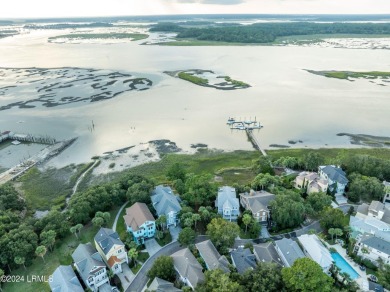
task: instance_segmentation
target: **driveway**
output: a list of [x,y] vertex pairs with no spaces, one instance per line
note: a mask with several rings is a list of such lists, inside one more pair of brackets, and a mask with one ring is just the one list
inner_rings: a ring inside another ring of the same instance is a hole
[[169,229],[170,232],[172,237],[172,241],[174,241],[178,239],[179,234],[182,229],[180,226],[173,226],[169,227]]
[[135,277],[135,276],[129,267],[128,264],[124,263],[122,265],[122,273],[117,274],[121,282],[123,289],[125,290],[128,288]]
[[270,238],[270,235],[267,229],[267,225],[263,224],[261,226],[261,235],[260,233],[261,238]]
[[161,248],[161,247],[154,238],[146,240],[145,240],[144,244],[146,249],[149,254],[149,256],[151,256],[157,253]]
[[114,286],[112,286],[108,283],[106,283],[98,287],[98,291],[101,292],[111,292],[113,287]]

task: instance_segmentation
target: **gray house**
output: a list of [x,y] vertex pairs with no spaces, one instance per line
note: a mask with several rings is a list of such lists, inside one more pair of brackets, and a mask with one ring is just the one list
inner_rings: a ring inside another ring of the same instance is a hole
[[109,282],[106,269],[106,265],[97,251],[90,243],[86,244],[80,244],[73,253],[72,256],[75,266],[86,286],[95,292],[98,291],[99,287]]
[[228,272],[230,271],[229,267],[229,263],[225,256],[221,256],[213,244],[210,240],[207,240],[202,242],[195,244],[197,249],[198,249],[200,255],[205,262],[206,266],[208,270],[220,269],[224,271],[224,272]]
[[173,259],[174,263],[174,268],[178,274],[181,281],[186,285],[194,289],[196,288],[197,284],[203,282],[205,278],[202,271],[202,267],[194,256],[188,248],[180,250],[171,255]]
[[176,226],[178,222],[177,215],[181,209],[178,196],[175,195],[170,187],[164,187],[163,185],[159,185],[153,190],[151,198],[152,203],[156,211],[158,216],[165,215],[167,219],[167,225],[168,227],[172,225]]
[[51,277],[52,280],[49,283],[52,292],[84,292],[84,290],[81,285],[78,279],[71,266],[64,266],[60,265],[54,272]]
[[164,292],[181,292],[182,290],[175,287],[174,287],[173,283],[167,281],[159,278],[157,277],[156,276],[148,288],[147,291]]
[[275,200],[275,195],[264,191],[256,191],[252,190],[248,193],[240,193],[240,203],[246,210],[250,210],[253,216],[256,220],[260,222],[266,222],[270,215],[270,211],[268,207],[271,201]]
[[236,195],[236,190],[233,188],[228,186],[224,186],[224,187],[219,188],[217,198],[215,202],[215,205],[218,210],[218,213],[222,215],[224,219],[229,220],[236,220],[239,214],[239,201]]
[[283,262],[286,267],[291,267],[295,261],[295,260],[305,257],[304,253],[302,251],[297,243],[291,239],[284,238],[281,240],[275,241],[275,248]]
[[328,189],[332,192],[334,192],[338,194],[342,194],[345,192],[345,188],[349,181],[348,180],[346,176],[346,173],[339,167],[337,167],[333,165],[328,165],[324,166],[319,166],[318,172],[321,178],[326,179],[328,182]]
[[240,247],[231,252],[231,258],[234,266],[237,270],[239,274],[243,274],[246,270],[250,269],[254,269],[257,265],[256,262],[256,258],[249,248],[244,248]]
[[283,266],[283,262],[277,252],[274,246],[271,242],[266,242],[268,243],[257,244],[253,245],[254,255],[255,255],[258,262],[268,262],[275,263],[281,266]]

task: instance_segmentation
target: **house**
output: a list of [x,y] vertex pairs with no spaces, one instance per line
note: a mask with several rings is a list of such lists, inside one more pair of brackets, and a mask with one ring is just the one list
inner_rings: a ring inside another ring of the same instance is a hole
[[254,254],[252,254],[251,249],[247,248],[240,247],[235,250],[231,251],[231,253],[230,253],[233,265],[237,270],[239,274],[243,274],[247,270],[256,268],[257,264],[256,263],[256,258]]
[[324,192],[326,193],[328,188],[328,181],[322,178],[320,178],[318,174],[313,172],[302,172],[295,178],[294,183],[294,185],[296,189],[302,189],[306,190],[306,193],[309,194],[313,193]]
[[95,248],[94,248],[90,242],[86,244],[80,244],[73,253],[72,256],[74,263],[75,267],[79,273],[80,277],[88,288],[95,292],[98,291],[98,287],[99,287],[110,281],[107,275],[106,266],[102,258]]
[[130,207],[126,209],[126,215],[123,216],[128,232],[132,234],[135,241],[137,245],[143,244],[146,239],[154,237],[156,228],[155,227],[155,220],[153,216],[149,210],[146,204],[137,202]]
[[175,287],[174,288],[174,284],[165,280],[155,277],[154,279],[148,288],[147,291],[164,292],[181,292],[182,290]]
[[390,224],[390,209],[386,208],[384,204],[378,201],[372,201],[370,205],[364,203],[357,207],[356,216],[358,218],[364,219],[367,218],[376,218],[381,221],[387,223],[385,224]]
[[283,263],[274,246],[271,242],[267,242],[265,243],[257,244],[253,245],[253,252],[258,262],[266,262],[275,263],[283,267]]
[[224,186],[224,187],[219,188],[217,198],[215,202],[215,206],[218,210],[218,214],[222,215],[224,219],[232,221],[233,220],[237,220],[237,218],[239,214],[239,201],[237,197],[236,196],[236,189],[228,186]]
[[384,292],[384,287],[381,285],[377,283],[370,281],[368,281],[369,285],[369,291],[378,292]]
[[293,264],[297,259],[305,257],[304,253],[303,252],[299,246],[295,241],[291,239],[283,238],[284,239],[275,241],[275,248],[281,259],[282,260],[285,267],[291,267]]
[[122,264],[128,264],[128,258],[124,243],[120,239],[118,233],[113,231],[112,229],[105,228],[101,228],[95,236],[94,239],[96,248],[99,253],[104,261],[114,274],[118,274],[118,273],[122,272]]
[[76,275],[73,270],[73,269],[70,265],[66,266],[60,265],[54,272],[51,277],[51,279],[49,282],[50,287],[52,292],[84,292],[84,290],[81,285]]
[[337,167],[333,165],[329,165],[325,166],[319,166],[318,172],[321,178],[327,180],[328,184],[328,190],[337,194],[342,194],[345,192],[345,188],[349,182],[346,176],[346,173],[339,167]]
[[384,188],[384,193],[383,204],[384,204],[386,208],[390,209],[390,182],[385,181],[383,182]]
[[176,226],[179,220],[177,216],[181,209],[178,196],[175,195],[170,187],[164,187],[163,185],[159,185],[153,190],[152,194],[151,199],[153,206],[156,211],[158,216],[165,215],[167,219],[167,226]]
[[378,265],[377,261],[380,257],[382,259],[384,264],[390,264],[390,244],[389,242],[375,236],[371,234],[365,234],[360,237],[358,241],[355,245],[355,250],[359,256],[369,260],[373,263]]
[[361,218],[356,216],[350,216],[350,220],[349,225],[352,231],[351,233],[351,237],[356,239],[359,235],[363,235],[365,233],[374,235],[379,238],[383,239],[390,242],[390,225],[376,218],[370,217]]
[[188,248],[180,250],[171,255],[173,259],[174,263],[174,267],[179,276],[180,280],[186,285],[190,287],[194,290],[198,284],[204,281],[205,277],[202,271],[202,267],[194,256]]
[[220,269],[224,271],[224,272],[228,272],[230,271],[229,267],[229,263],[225,256],[221,256],[213,244],[210,240],[208,240],[195,244],[196,247],[199,252],[200,255],[204,261],[208,270]]
[[329,271],[332,266],[333,260],[330,253],[326,247],[325,247],[317,236],[313,234],[313,235],[304,234],[300,236],[299,235],[298,240],[302,247],[304,253],[313,260],[319,264],[325,273],[329,274]]
[[247,210],[251,211],[253,216],[257,221],[262,222],[267,221],[270,216],[270,211],[268,207],[271,201],[275,200],[275,195],[262,190],[256,192],[252,190],[248,193],[240,193],[240,202],[241,206]]

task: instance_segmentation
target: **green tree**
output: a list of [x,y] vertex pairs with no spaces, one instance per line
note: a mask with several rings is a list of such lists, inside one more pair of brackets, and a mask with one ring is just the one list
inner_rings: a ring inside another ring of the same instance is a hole
[[187,246],[194,243],[195,241],[196,234],[194,230],[188,227],[184,227],[180,232],[178,238],[179,243],[182,245]]
[[189,174],[186,178],[185,186],[186,192],[182,195],[182,199],[187,201],[189,205],[197,210],[199,206],[204,205],[211,205],[215,200],[217,188],[216,184],[212,182],[212,175],[199,175]]
[[385,288],[388,290],[390,290],[390,265],[383,265],[383,267],[378,269],[377,275],[379,283]]
[[334,280],[323,272],[322,268],[318,264],[312,260],[308,258],[301,258],[297,259],[291,267],[282,269],[282,277],[288,291],[324,291],[322,292],[332,291],[333,285]]
[[155,223],[156,223],[156,225],[160,226],[161,230],[164,230],[164,228],[167,222],[167,218],[166,215],[162,215],[158,217]]
[[175,279],[175,273],[173,261],[173,258],[169,256],[159,256],[155,261],[152,267],[148,272],[148,276],[152,279],[156,277],[169,281],[173,282]]
[[201,206],[198,211],[201,216],[202,221],[206,223],[207,222],[209,221],[211,216],[210,212],[206,207],[202,206]]
[[93,225],[96,227],[100,228],[104,223],[104,219],[101,217],[94,217],[92,220]]
[[48,247],[50,251],[52,251],[56,238],[56,232],[52,230],[48,230],[50,231],[43,231],[40,235],[41,244],[45,246],[46,247]]
[[78,225],[75,225],[76,232],[77,232],[79,236],[80,234],[80,232],[83,227],[83,225],[81,224],[76,224]]
[[275,173],[274,169],[273,169],[271,160],[268,157],[260,156],[258,160],[254,162],[253,169],[256,173],[263,173],[263,174],[267,173],[271,175],[274,175]]
[[[3,270],[1,268],[0,271],[0,279],[2,279],[2,278],[5,274]],[[0,291],[2,291],[2,282],[4,281],[0,281]]]
[[17,256],[14,258],[14,262],[19,265],[23,265],[25,270],[26,270],[25,262],[25,258],[23,257]]
[[308,170],[313,171],[317,170],[320,165],[323,164],[324,160],[317,152],[309,152],[308,154],[304,155],[303,162],[304,160],[305,168]]
[[75,235],[78,240],[78,238],[77,230],[76,226],[72,226],[70,229],[70,232]]
[[261,231],[261,227],[260,223],[255,219],[253,217],[250,225],[250,233],[252,238],[258,238]]
[[201,220],[201,216],[199,214],[195,213],[194,213],[191,218],[194,223],[194,227],[196,230],[196,223]]
[[215,270],[205,271],[205,281],[201,284],[196,287],[196,290],[200,292],[226,292],[241,291],[243,287],[239,283],[234,281],[230,279],[228,274],[224,273],[221,269],[213,269]]
[[149,180],[145,179],[140,182],[135,183],[131,185],[128,189],[126,193],[126,195],[128,199],[132,204],[137,202],[141,202],[146,204],[150,204],[151,202],[150,195],[154,187],[154,186]]
[[128,252],[128,258],[132,261],[133,265],[134,266],[135,266],[136,260],[137,259],[139,254],[136,248],[131,248]]
[[236,223],[227,221],[221,218],[213,218],[207,226],[207,230],[206,234],[209,235],[211,240],[216,247],[221,253],[225,253],[228,248],[233,246],[235,238],[239,235],[239,228]]
[[328,229],[328,234],[331,235],[331,238],[333,242],[333,237],[335,234],[335,228],[332,228]]
[[178,163],[175,163],[169,167],[166,174],[167,178],[172,181],[176,180],[180,180],[183,182],[185,181],[186,177],[186,173],[185,169],[183,165]]
[[242,220],[246,228],[245,229],[245,234],[247,233],[247,229],[248,225],[252,222],[252,216],[248,214],[244,214]]
[[36,249],[35,254],[38,256],[42,257],[43,261],[45,261],[44,258],[45,253],[46,255],[47,250],[45,246],[38,246]]
[[334,231],[334,233],[336,237],[336,242],[337,240],[337,236],[342,236],[343,234],[343,233],[342,229],[338,228],[335,228]]
[[332,197],[324,193],[320,192],[316,193],[311,193],[307,198],[305,202],[307,206],[313,210],[313,214],[310,214],[316,216],[325,208],[325,207],[330,206],[332,201]]
[[345,216],[343,212],[339,209],[330,207],[326,207],[321,213],[320,211],[320,224],[322,228],[327,230],[330,228],[338,228],[342,229],[349,224],[349,216]]
[[262,190],[266,189],[269,190],[272,186],[276,186],[280,184],[280,179],[267,173],[266,174],[260,173],[254,178],[251,184],[251,187],[255,190]]
[[379,200],[383,197],[384,191],[384,186],[377,178],[373,177],[365,176],[357,174],[350,175],[351,182],[349,188],[348,197],[351,201],[355,202],[359,202],[360,200],[369,201],[375,200]]
[[276,264],[272,263],[264,262],[259,262],[254,270],[248,270],[241,276],[239,280],[244,289],[243,291],[252,292],[264,291],[271,292],[275,292],[284,291],[284,285],[281,272],[281,267]]

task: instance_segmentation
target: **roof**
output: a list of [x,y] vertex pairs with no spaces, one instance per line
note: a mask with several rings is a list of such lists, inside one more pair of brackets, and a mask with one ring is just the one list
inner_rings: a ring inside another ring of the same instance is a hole
[[390,225],[389,225],[382,221],[376,218],[371,217],[367,217],[363,219],[354,216],[350,216],[350,222],[349,224],[351,228],[359,233],[368,233],[375,234],[375,236],[381,238],[390,242],[390,231],[385,231],[390,229]]
[[390,224],[390,209],[386,208],[385,209],[384,214],[381,219],[381,221],[386,222],[384,223]]
[[390,255],[390,243],[382,239],[372,235],[368,235],[366,234],[362,237],[361,242],[363,244],[382,252],[388,255]]
[[96,244],[98,244],[106,256],[108,253],[114,245],[119,245],[124,246],[124,243],[121,241],[119,236],[117,232],[113,231],[112,229],[104,228],[100,228],[100,229],[94,238]]
[[156,211],[158,215],[159,216],[164,214],[166,215],[171,211],[175,212],[179,212],[181,209],[180,203],[179,202],[179,198],[175,195],[173,193],[171,188],[169,187],[165,187],[161,185],[159,185],[154,189],[152,193],[151,200]]
[[385,207],[383,203],[379,201],[374,201],[376,200],[372,201],[370,205],[369,206],[369,211],[372,212],[373,212],[373,211],[377,213],[381,211],[383,212],[385,211]]
[[202,271],[202,267],[188,248],[184,249],[180,250],[171,255],[173,259],[175,268],[179,273],[183,277],[187,278],[187,279],[195,289],[198,283],[203,282],[205,278]]
[[241,192],[240,197],[244,198],[248,203],[249,205],[249,209],[253,212],[251,213],[256,213],[262,210],[267,210],[267,206],[269,205],[271,201],[275,199],[275,195],[267,192],[266,191],[262,191],[254,192],[253,190],[249,193],[242,193]]
[[179,292],[183,290],[181,290],[175,287],[173,283],[167,281],[157,277],[156,276],[148,288],[149,291],[164,292]]
[[227,207],[231,208],[236,207],[238,211],[239,207],[239,201],[236,195],[236,189],[228,186],[224,186],[224,187],[219,188],[216,203],[216,207],[218,207],[218,209],[224,209],[222,208]]
[[320,166],[320,168],[326,175],[327,173],[328,178],[332,180],[333,181],[346,185],[349,181],[346,177],[346,173],[340,168],[333,165],[329,165],[325,166]]
[[131,227],[133,231],[135,231],[139,230],[141,225],[142,225],[147,221],[155,221],[154,217],[153,216],[145,203],[141,203],[137,202],[138,203],[135,203],[130,207],[126,209],[126,215],[124,216],[123,217],[125,221],[126,225]]
[[64,266],[60,265],[54,272],[52,276],[52,281],[49,281],[49,284],[52,292],[83,292],[84,290],[81,285],[78,279],[71,266]]
[[369,285],[369,291],[379,292],[383,292],[384,291],[384,287],[381,285],[377,283],[370,281],[368,281]]
[[109,267],[111,268],[117,263],[121,263],[122,261],[115,256],[111,256],[107,262]]
[[88,278],[92,273],[91,272],[94,267],[98,267],[94,270],[99,270],[99,266],[105,268],[106,266],[101,257],[94,247],[93,247],[91,243],[85,244],[80,244],[73,253],[72,257],[79,270],[81,278],[86,282]]
[[256,262],[256,258],[254,254],[253,255],[249,248],[245,248],[239,247],[238,249],[231,251],[231,255],[234,265],[239,273],[242,274],[247,270],[249,269],[253,269],[257,266]]
[[287,262],[289,266],[292,266],[295,261],[297,259],[305,257],[304,253],[303,252],[296,242],[291,239],[284,238],[281,240],[275,241],[275,244],[278,248],[280,252]]
[[364,215],[368,215],[368,213],[369,205],[365,203],[364,203],[360,205],[359,205],[357,209],[357,213],[360,213]]
[[228,272],[230,271],[229,266],[228,268],[229,263],[225,256],[221,256],[213,244],[210,240],[207,240],[202,242],[195,244],[201,256],[205,262],[209,270],[220,269],[224,271],[224,272]]
[[265,243],[253,245],[254,252],[258,261],[261,262],[271,262],[276,263],[282,266],[283,266],[283,262],[277,252],[275,248],[271,242],[266,242],[268,243]]
[[304,249],[312,259],[318,263],[323,269],[326,268],[330,267],[333,261],[333,258],[332,258],[330,253],[321,242],[316,235],[312,234],[312,235],[305,234],[298,237],[299,242],[301,243]]
[[307,172],[306,171],[299,173],[299,175],[295,178],[298,179],[302,179],[300,180],[306,179],[310,181],[314,180],[318,178],[318,174],[314,172]]

